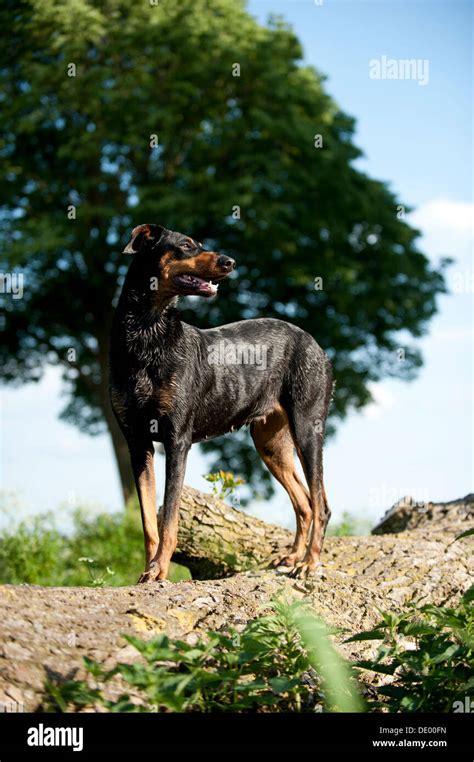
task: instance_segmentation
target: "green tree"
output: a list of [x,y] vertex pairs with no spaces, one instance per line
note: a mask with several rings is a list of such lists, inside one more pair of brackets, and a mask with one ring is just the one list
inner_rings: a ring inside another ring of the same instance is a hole
[[[0,153],[5,175],[0,188],[0,221],[7,272],[20,272],[25,276],[23,299],[7,297],[2,378],[16,384],[39,379],[48,364],[60,366],[69,395],[62,417],[92,434],[107,426],[112,436],[125,498],[134,490],[125,446],[109,408],[107,388],[108,336],[118,286],[128,263],[121,251],[134,224],[153,221],[190,233],[237,258],[238,273],[212,302],[183,305],[186,318],[203,327],[260,315],[290,319],[313,334],[334,360],[337,388],[332,415],[341,417],[352,407],[361,407],[371,400],[367,382],[389,375],[410,378],[422,361],[415,347],[406,345],[404,362],[399,362],[396,351],[403,339],[419,336],[436,309],[436,294],[444,290],[442,270],[431,267],[416,245],[417,232],[400,217],[397,200],[384,183],[370,178],[353,166],[360,152],[353,143],[354,120],[342,112],[324,89],[324,77],[303,63],[301,45],[281,19],[270,20],[267,28],[256,23],[240,0],[160,0],[156,5],[120,0],[5,0],[2,8]],[[258,459],[241,436],[205,445],[219,453],[218,466],[255,479]]]

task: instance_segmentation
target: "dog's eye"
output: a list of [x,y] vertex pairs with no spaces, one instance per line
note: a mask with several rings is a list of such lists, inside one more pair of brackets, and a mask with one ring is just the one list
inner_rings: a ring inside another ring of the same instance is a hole
[[191,244],[187,242],[185,242],[181,244],[181,248],[186,249],[184,250],[189,250],[193,248]]

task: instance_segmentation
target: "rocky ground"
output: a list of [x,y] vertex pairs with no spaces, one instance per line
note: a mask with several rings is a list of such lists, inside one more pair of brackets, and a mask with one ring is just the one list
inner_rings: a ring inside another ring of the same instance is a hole
[[[264,562],[291,541],[290,533],[241,513],[208,496],[188,489],[184,495],[178,557],[194,568],[194,576],[208,577],[179,583],[162,582],[122,588],[55,588],[3,585],[0,589],[2,618],[0,624],[0,704],[32,712],[41,705],[45,680],[58,680],[83,675],[83,656],[88,656],[111,666],[117,662],[137,659],[137,652],[123,640],[123,633],[134,633],[146,638],[161,632],[193,640],[209,629],[224,630],[230,626],[240,627],[260,613],[262,606],[279,595],[309,599],[318,613],[330,624],[345,629],[346,636],[370,627],[379,619],[378,609],[395,610],[405,601],[421,597],[435,603],[453,602],[472,582],[472,537],[453,543],[455,536],[474,525],[474,496],[444,504],[415,504],[406,499],[393,508],[369,537],[328,537],[318,573],[306,584],[280,573],[262,568]],[[339,645],[349,659],[361,653],[362,645]]]

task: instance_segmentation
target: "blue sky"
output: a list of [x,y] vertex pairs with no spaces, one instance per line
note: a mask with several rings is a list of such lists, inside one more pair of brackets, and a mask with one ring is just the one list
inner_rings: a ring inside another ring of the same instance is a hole
[[[473,271],[472,248],[473,220],[472,176],[472,3],[456,1],[365,2],[328,0],[320,5],[311,0],[252,0],[247,7],[263,23],[269,14],[280,14],[292,25],[303,46],[305,61],[327,75],[326,88],[344,111],[357,118],[356,143],[366,154],[357,165],[374,177],[388,181],[403,202],[416,208],[410,220],[424,233],[420,246],[434,262],[446,254],[456,259],[447,279],[454,293],[440,299],[440,314],[430,323],[429,334],[419,342],[426,361],[416,381],[409,384],[387,380],[373,387],[374,404],[359,414],[351,414],[327,446],[325,456],[326,488],[336,521],[347,510],[374,521],[400,496],[410,493],[419,499],[448,500],[473,491]],[[55,372],[49,370],[41,384],[3,391],[2,486],[18,494],[22,512],[55,510],[65,517],[69,509],[83,502],[112,510],[120,507],[120,493],[108,437],[90,438],[56,419],[62,406],[60,381]],[[369,60],[383,57],[398,59],[414,58],[429,61],[429,80],[425,86],[411,80],[374,80],[369,77]],[[285,493],[280,490],[271,502],[253,504],[249,510],[263,518],[292,527],[294,515]],[[207,470],[205,461],[194,447],[188,463],[187,483],[208,490],[201,476]],[[158,493],[163,493],[163,461],[157,458]]]

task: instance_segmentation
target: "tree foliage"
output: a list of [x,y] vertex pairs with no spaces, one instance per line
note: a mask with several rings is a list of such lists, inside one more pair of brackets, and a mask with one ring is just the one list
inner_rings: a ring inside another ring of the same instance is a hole
[[[383,182],[370,178],[353,164],[361,154],[354,144],[354,119],[342,112],[326,91],[322,75],[302,62],[302,48],[292,31],[278,18],[259,26],[239,0],[161,0],[155,5],[117,0],[8,0],[3,5],[2,33],[0,153],[4,170],[0,193],[0,224],[8,270],[22,272],[25,282],[23,299],[7,298],[2,376],[8,382],[38,381],[48,364],[60,365],[69,394],[63,417],[92,434],[108,423],[105,376],[112,305],[128,262],[121,252],[130,228],[142,222],[157,222],[192,235],[236,258],[239,270],[211,303],[192,301],[181,304],[187,320],[204,327],[259,315],[289,319],[313,334],[333,359],[337,386],[332,415],[341,417],[371,400],[368,383],[388,375],[410,379],[422,361],[410,338],[420,336],[436,308],[436,294],[444,290],[442,270],[433,268],[417,247],[417,233],[402,217],[398,200]],[[218,450],[218,466],[256,478],[257,460],[241,438],[207,443],[207,449]],[[315,135],[322,135],[323,146],[315,147]],[[396,351],[404,346],[403,363]]]

